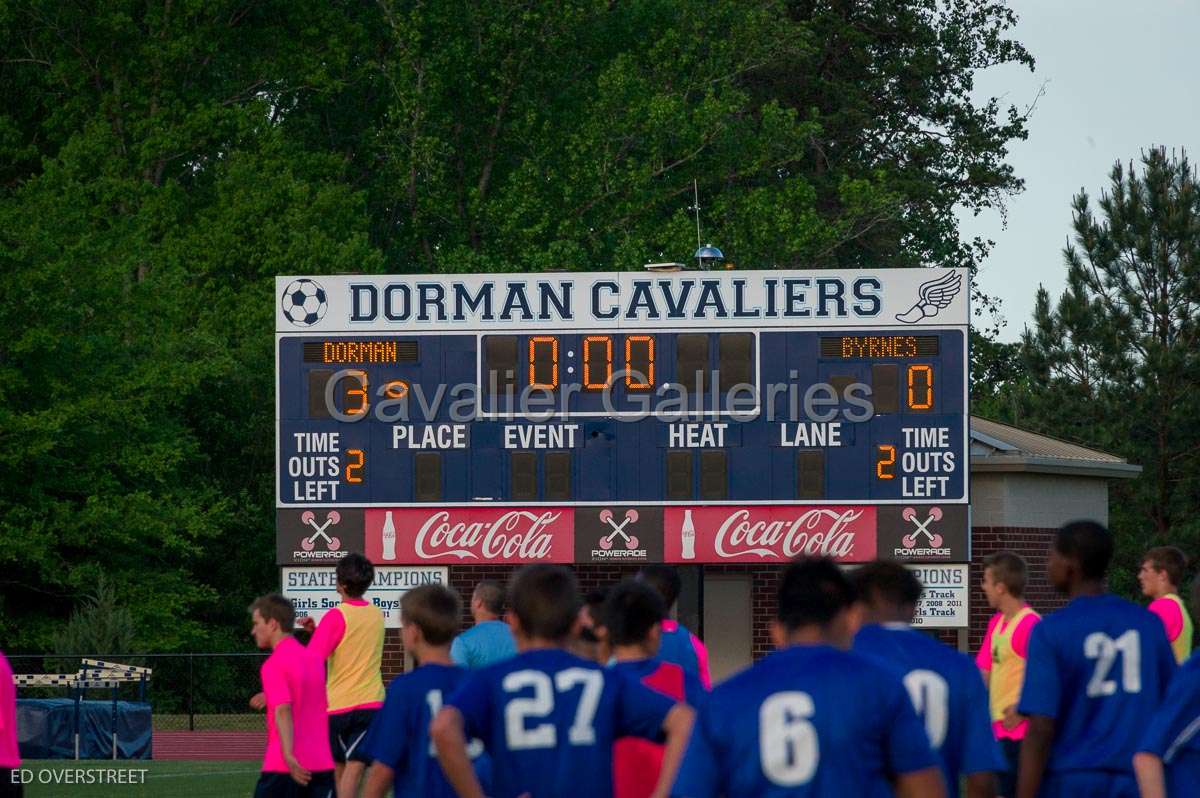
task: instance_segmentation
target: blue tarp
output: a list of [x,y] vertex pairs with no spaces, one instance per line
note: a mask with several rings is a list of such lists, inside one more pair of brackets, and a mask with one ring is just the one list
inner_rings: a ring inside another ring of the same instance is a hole
[[[20,754],[23,759],[71,759],[75,758],[76,707],[77,703],[81,759],[112,759],[113,701],[83,700],[78,702],[68,698],[55,699],[18,699],[17,704],[17,725]],[[117,753],[118,759],[150,759],[152,731],[150,703],[118,701],[116,707]]]

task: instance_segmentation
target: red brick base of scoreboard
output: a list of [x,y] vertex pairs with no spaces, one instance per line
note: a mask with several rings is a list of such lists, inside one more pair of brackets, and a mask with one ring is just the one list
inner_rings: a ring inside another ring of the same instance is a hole
[[[972,530],[973,555],[971,569],[969,644],[974,652],[980,644],[991,614],[979,584],[982,577],[982,560],[989,554],[1002,550],[1012,551],[1024,557],[1031,567],[1027,598],[1034,609],[1043,614],[1061,607],[1065,602],[1047,582],[1045,574],[1046,553],[1056,530],[1048,529],[977,527]],[[769,634],[769,624],[774,615],[780,565],[704,565],[705,574],[750,574],[752,578],[752,655],[756,660],[773,649]],[[475,584],[484,579],[495,579],[505,584],[516,566],[494,565],[450,566],[450,585],[459,591],[464,605],[463,629],[472,626],[468,605]],[[574,565],[583,591],[611,585],[636,573],[638,565]],[[404,653],[398,630],[389,630],[385,643],[383,666],[385,679],[404,671]],[[943,632],[938,635],[952,645],[957,638],[954,632]]]

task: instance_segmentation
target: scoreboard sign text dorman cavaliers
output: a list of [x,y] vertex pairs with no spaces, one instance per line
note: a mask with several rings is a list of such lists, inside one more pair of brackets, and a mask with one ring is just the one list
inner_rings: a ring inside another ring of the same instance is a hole
[[[967,350],[969,285],[962,270],[899,270],[280,277],[277,282],[277,506],[281,508],[281,544],[292,561],[330,547],[326,536],[344,537],[350,524],[329,522],[330,513],[368,507],[379,525],[379,562],[462,557],[604,562],[673,559],[715,562],[799,546],[851,546],[854,558],[877,548],[873,518],[896,517],[879,552],[908,559],[956,558],[966,539],[966,513],[950,509],[967,503]],[[822,507],[844,521],[836,530],[818,530]],[[716,523],[748,507],[747,527]],[[533,530],[522,523],[577,507]]]
[[622,327],[647,327],[715,323],[736,327],[780,327],[808,321],[839,327],[864,323],[903,327],[927,324],[965,326],[967,301],[964,275],[957,270],[796,271],[654,274],[467,275],[455,277],[343,277],[279,278],[278,330],[342,331],[443,329],[572,328],[604,324]]

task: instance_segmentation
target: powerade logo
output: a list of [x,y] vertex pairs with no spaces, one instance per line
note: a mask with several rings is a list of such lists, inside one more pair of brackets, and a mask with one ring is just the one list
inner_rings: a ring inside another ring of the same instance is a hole
[[[907,506],[902,513],[902,518],[915,526],[914,530],[901,539],[902,545],[893,549],[893,555],[897,557],[950,557],[951,549],[941,545],[944,541],[942,535],[929,528],[933,523],[943,520],[943,512],[940,507],[930,507],[924,521],[920,520],[917,510]],[[922,547],[917,546],[922,541],[926,541],[930,545]]]
[[327,513],[323,523],[318,523],[314,511],[304,511],[299,518],[301,522],[314,530],[312,534],[302,538],[300,542],[300,549],[292,552],[294,559],[319,562],[339,560],[349,552],[341,548],[341,539],[325,531],[341,522],[341,516],[338,511],[332,510]]
[[644,561],[648,559],[647,549],[639,546],[640,542],[637,536],[626,530],[639,521],[639,512],[633,508],[627,509],[621,521],[617,522],[612,511],[607,508],[599,512],[598,517],[601,522],[611,529],[609,533],[600,537],[596,544],[599,548],[592,548],[591,555],[593,559],[608,560]]

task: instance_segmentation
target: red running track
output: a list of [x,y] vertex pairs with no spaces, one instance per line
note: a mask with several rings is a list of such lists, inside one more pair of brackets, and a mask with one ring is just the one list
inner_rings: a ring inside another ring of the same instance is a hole
[[152,742],[154,760],[261,760],[264,754],[266,739],[265,731],[154,731]]

